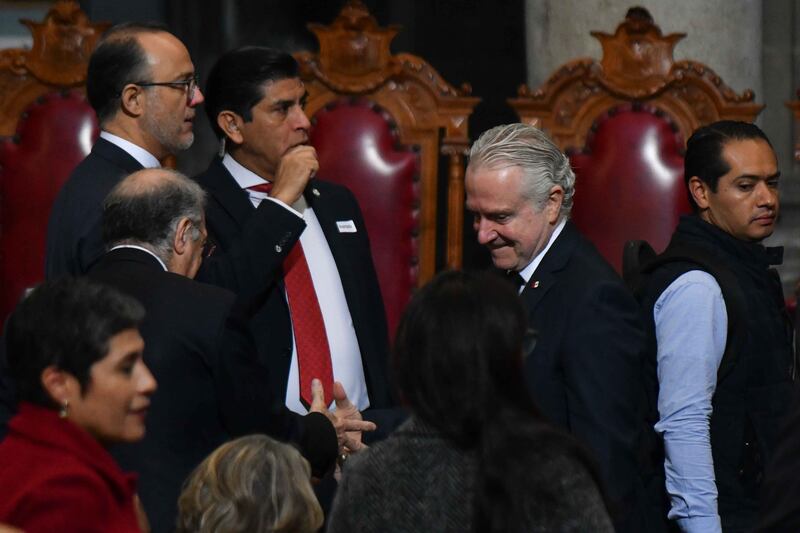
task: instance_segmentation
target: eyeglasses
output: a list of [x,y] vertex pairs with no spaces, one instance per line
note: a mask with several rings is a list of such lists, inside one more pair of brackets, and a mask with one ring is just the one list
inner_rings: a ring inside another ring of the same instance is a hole
[[193,77],[187,80],[183,80],[168,82],[133,82],[133,84],[142,87],[164,86],[185,91],[187,100],[187,104],[194,100],[198,86],[198,76],[194,75]]

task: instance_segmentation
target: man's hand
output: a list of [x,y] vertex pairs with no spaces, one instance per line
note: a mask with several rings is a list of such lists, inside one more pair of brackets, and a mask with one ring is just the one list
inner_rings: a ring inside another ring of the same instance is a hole
[[302,194],[309,180],[316,172],[319,166],[315,149],[309,145],[301,145],[291,149],[282,157],[274,177],[272,190],[270,196],[290,205],[294,204]]
[[363,421],[360,411],[349,400],[341,383],[335,381],[333,394],[337,409],[332,414],[327,408],[324,398],[324,391],[320,380],[312,379],[312,402],[310,411],[324,414],[333,424],[336,431],[340,453],[357,451],[364,446],[361,442],[361,432],[366,431],[373,431],[377,428],[373,422]]

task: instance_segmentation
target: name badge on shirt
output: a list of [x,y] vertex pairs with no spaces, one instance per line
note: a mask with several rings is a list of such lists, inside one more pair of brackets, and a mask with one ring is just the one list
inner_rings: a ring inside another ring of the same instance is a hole
[[337,228],[340,233],[356,233],[357,231],[355,224],[353,220],[346,220],[342,221],[337,221]]

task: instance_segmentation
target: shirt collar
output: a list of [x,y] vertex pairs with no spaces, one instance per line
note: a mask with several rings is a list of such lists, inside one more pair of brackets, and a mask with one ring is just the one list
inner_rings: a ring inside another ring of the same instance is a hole
[[100,137],[117,146],[133,157],[145,168],[160,168],[160,163],[156,157],[143,148],[127,140],[106,131],[101,131]]
[[163,260],[150,250],[146,248],[137,245],[127,244],[120,244],[122,245],[117,245],[109,249],[109,252],[119,249],[128,248],[139,250],[147,253],[156,259],[165,271],[169,271]]
[[524,278],[526,284],[529,282],[534,272],[541,262],[547,252],[562,231],[566,224],[567,218],[565,217],[559,222],[551,235],[547,244],[524,269],[520,271],[520,275]]
[[226,153],[222,160],[222,163],[237,183],[241,189],[245,189],[252,186],[267,183],[267,181],[242,165],[229,154]]

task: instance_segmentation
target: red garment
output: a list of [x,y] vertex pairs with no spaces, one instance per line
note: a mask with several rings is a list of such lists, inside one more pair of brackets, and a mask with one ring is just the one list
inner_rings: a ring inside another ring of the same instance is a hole
[[134,505],[136,475],[123,473],[109,453],[85,431],[67,420],[60,419],[55,411],[22,402],[18,414],[10,421],[8,435],[0,444],[0,522],[22,528],[26,533],[87,532],[134,533],[139,531]]

